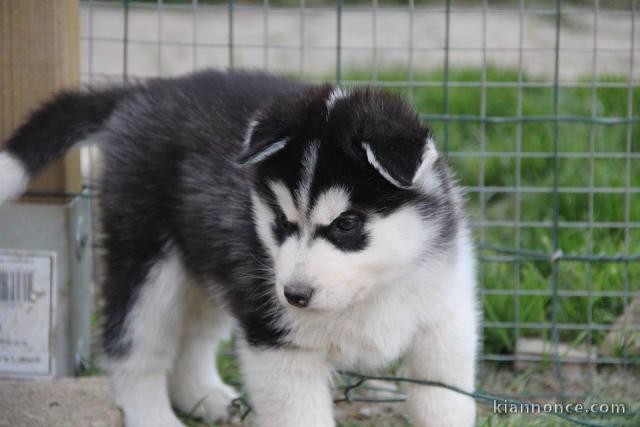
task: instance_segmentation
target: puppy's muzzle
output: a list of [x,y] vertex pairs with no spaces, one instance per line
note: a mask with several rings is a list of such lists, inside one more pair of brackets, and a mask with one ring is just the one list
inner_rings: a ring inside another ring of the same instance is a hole
[[303,308],[309,305],[309,303],[313,294],[314,290],[311,286],[301,283],[293,283],[284,287],[284,294],[287,301],[292,305],[299,308]]

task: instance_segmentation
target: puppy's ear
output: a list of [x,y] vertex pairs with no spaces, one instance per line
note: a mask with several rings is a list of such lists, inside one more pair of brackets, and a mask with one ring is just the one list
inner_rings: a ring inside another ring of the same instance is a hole
[[251,120],[248,125],[243,146],[244,150],[240,156],[236,159],[236,163],[241,166],[256,164],[270,157],[284,148],[288,142],[288,137],[284,136],[282,130],[275,124],[268,124],[259,119],[255,120]]
[[368,161],[387,181],[399,188],[405,189],[414,188],[429,188],[433,177],[431,172],[438,155],[433,139],[428,131],[422,134],[413,134],[405,129],[393,129],[397,126],[391,125],[386,131],[366,139],[362,144]]

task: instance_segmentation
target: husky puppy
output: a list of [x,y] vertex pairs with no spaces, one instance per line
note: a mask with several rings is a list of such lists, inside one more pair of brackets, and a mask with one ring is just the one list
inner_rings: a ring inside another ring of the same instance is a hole
[[[100,189],[105,237],[107,276],[103,291],[105,305],[103,341],[116,402],[123,410],[127,427],[182,426],[171,407],[212,421],[223,417],[236,392],[222,381],[213,361],[217,345],[234,326],[244,381],[260,427],[333,427],[331,377],[336,368],[372,372],[403,356],[412,377],[439,381],[471,391],[474,387],[477,340],[473,250],[459,191],[443,158],[438,153],[430,131],[401,97],[372,89],[343,90],[328,85],[316,86],[261,73],[205,71],[174,79],[161,79],[115,87],[62,93],[45,105],[10,138],[0,157],[0,202],[18,196],[44,166],[81,142],[98,143],[104,154],[104,171]],[[475,417],[474,400],[442,388],[410,385],[407,408],[416,426],[473,426]]]

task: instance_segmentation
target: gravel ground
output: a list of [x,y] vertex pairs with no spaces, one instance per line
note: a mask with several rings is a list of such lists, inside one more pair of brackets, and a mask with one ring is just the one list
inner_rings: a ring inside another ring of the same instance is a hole
[[99,376],[90,378],[64,379],[50,381],[40,380],[35,381],[25,380],[0,380],[0,427],[118,427],[122,425],[120,412],[113,403],[107,381]]
[[[0,380],[0,427],[122,427],[121,414],[112,402],[107,381],[104,377],[40,381]],[[638,411],[637,397],[640,393],[640,371],[633,368],[627,370],[603,367],[598,370],[584,370],[583,375],[567,379],[565,385],[566,393],[584,396],[568,400],[571,402],[626,403],[637,406],[629,406],[627,411]],[[546,394],[558,392],[557,380],[552,369],[530,369],[520,374],[508,369],[496,369],[487,365],[481,371],[479,381],[482,389],[504,396],[521,396],[527,394]],[[335,412],[341,427],[410,427],[409,423],[404,415],[405,411],[401,404],[351,404],[343,403],[336,406]],[[488,426],[509,427],[523,425],[534,425],[540,427],[554,427],[560,424],[555,417],[523,415],[517,417],[495,416],[489,406],[480,405],[478,425],[482,427]],[[218,427],[234,427],[242,425],[236,415],[231,422],[218,425]],[[184,419],[189,427],[209,427],[195,420]],[[549,398],[525,399],[541,403],[554,401]],[[627,420],[630,427],[638,420]],[[386,395],[375,396],[368,393],[368,397],[390,397]],[[386,384],[375,384],[382,388]]]

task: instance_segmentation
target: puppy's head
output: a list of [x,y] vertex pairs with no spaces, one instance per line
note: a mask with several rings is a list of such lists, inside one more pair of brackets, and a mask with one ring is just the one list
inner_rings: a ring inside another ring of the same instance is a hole
[[410,106],[397,96],[369,89],[345,91],[328,86],[310,89],[297,95],[277,98],[259,112],[248,126],[245,150],[237,161],[249,169],[253,185],[253,215],[258,236],[273,259],[278,297],[284,305],[307,311],[341,311],[372,295],[380,287],[391,286],[423,264],[430,253],[451,241],[456,229],[456,213],[449,176],[444,162],[439,158],[429,129],[425,127]]

